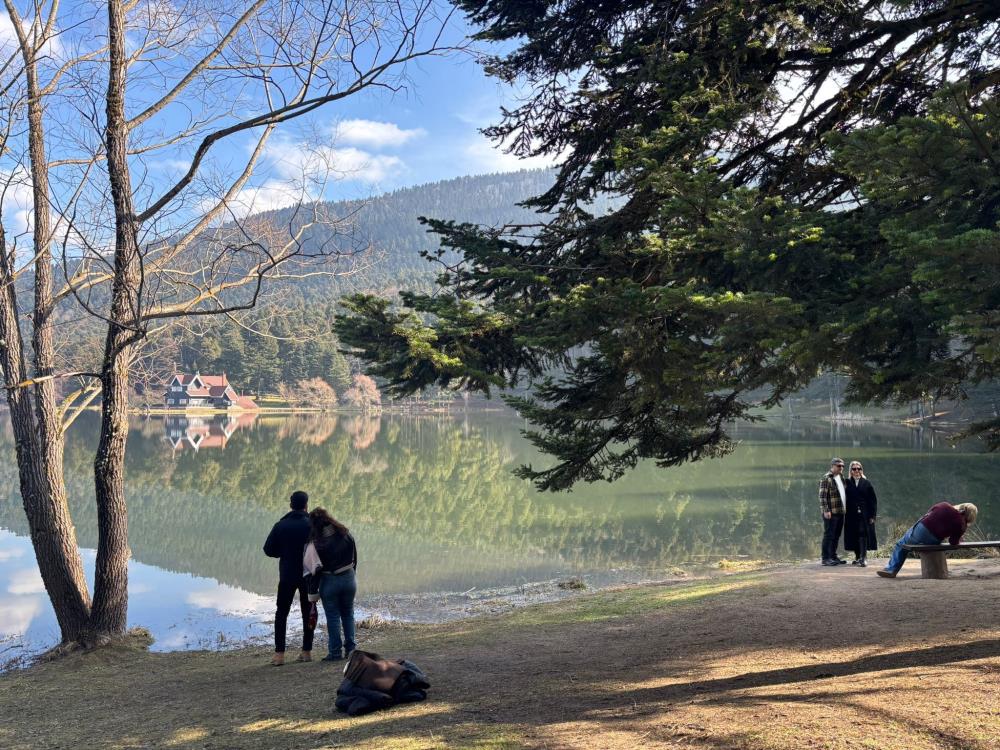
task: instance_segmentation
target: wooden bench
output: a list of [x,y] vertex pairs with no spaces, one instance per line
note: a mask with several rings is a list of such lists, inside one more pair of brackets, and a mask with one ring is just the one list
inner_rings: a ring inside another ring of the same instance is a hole
[[1000,541],[984,541],[982,542],[962,542],[957,545],[946,544],[942,545],[933,545],[911,544],[904,545],[905,550],[920,553],[920,557],[922,578],[939,579],[948,578],[948,572],[946,552],[966,549],[1000,547]]

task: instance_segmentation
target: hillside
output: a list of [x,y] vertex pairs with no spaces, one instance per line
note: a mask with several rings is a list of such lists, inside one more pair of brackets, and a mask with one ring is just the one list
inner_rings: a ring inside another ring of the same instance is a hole
[[[549,170],[524,170],[519,172],[462,177],[398,190],[365,200],[320,203],[261,214],[246,221],[264,220],[278,229],[280,237],[298,229],[307,215],[321,214],[329,220],[305,230],[301,239],[305,253],[338,251],[345,254],[364,248],[362,255],[340,260],[334,269],[343,275],[322,274],[272,285],[244,327],[224,318],[204,318],[159,334],[142,369],[154,378],[177,367],[205,372],[226,372],[239,387],[259,392],[274,391],[278,385],[320,376],[341,391],[348,383],[351,372],[330,329],[330,321],[339,311],[337,300],[345,294],[361,291],[390,293],[401,288],[426,289],[440,269],[420,257],[420,252],[438,248],[436,236],[427,232],[418,219],[422,216],[495,226],[510,222],[537,222],[538,214],[517,204],[546,191],[554,177]],[[61,350],[67,369],[95,370],[103,339],[100,323],[68,305],[61,313],[61,329],[67,333]],[[95,309],[102,309],[101,289],[92,291]]]
[[516,172],[463,177],[396,190],[367,200],[331,202],[301,208],[289,208],[259,215],[278,227],[296,227],[301,218],[314,210],[329,217],[329,224],[307,230],[303,238],[304,247],[333,249],[345,253],[367,248],[366,254],[358,262],[364,270],[345,277],[314,277],[294,284],[295,293],[307,301],[326,300],[359,290],[374,291],[426,285],[439,270],[419,256],[421,251],[437,249],[438,238],[419,223],[418,217],[438,218],[491,226],[538,221],[538,214],[517,204],[545,192],[552,183],[553,173],[548,170],[523,170]]

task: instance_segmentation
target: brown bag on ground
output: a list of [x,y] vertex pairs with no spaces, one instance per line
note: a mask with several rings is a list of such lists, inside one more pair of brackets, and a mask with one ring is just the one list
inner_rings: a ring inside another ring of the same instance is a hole
[[375,653],[354,649],[344,670],[345,677],[353,682],[357,687],[378,690],[389,694],[396,681],[405,669],[400,662],[386,659]]

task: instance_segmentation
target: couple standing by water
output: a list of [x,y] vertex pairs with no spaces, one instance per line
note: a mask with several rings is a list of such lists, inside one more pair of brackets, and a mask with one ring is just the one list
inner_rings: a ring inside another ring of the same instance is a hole
[[868,550],[877,548],[875,525],[877,513],[877,498],[873,485],[866,477],[861,462],[852,460],[848,478],[843,477],[845,462],[839,458],[832,458],[829,473],[822,478],[819,488],[819,498],[824,524],[824,532],[822,542],[822,565],[834,566],[848,563],[836,554],[842,534],[845,549],[856,554],[852,564],[866,568]]
[[305,662],[312,661],[311,655],[315,624],[311,614],[317,600],[321,600],[328,628],[328,652],[322,661],[337,661],[349,656],[356,646],[355,635],[354,602],[357,588],[356,579],[357,555],[355,542],[347,527],[335,519],[323,507],[307,512],[309,497],[304,491],[295,491],[290,496],[290,511],[274,525],[264,544],[264,553],[279,560],[279,578],[274,629],[275,651],[271,664],[275,666],[283,666],[286,643],[287,619],[294,600],[298,594],[303,621],[303,640],[301,652],[296,661]]

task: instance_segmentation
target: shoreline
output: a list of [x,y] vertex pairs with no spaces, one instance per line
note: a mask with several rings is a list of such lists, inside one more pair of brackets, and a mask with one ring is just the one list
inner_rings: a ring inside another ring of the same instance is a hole
[[[771,570],[799,564],[793,561],[777,562],[744,560],[735,562],[725,561],[726,565],[700,564],[682,570],[618,569],[603,575],[594,573],[560,576],[544,580],[483,588],[475,587],[466,591],[443,591],[402,594],[378,594],[357,600],[356,612],[360,630],[388,628],[416,628],[452,625],[485,616],[502,616],[531,606],[555,604],[626,587],[676,584],[752,570]],[[158,639],[148,625],[142,622],[134,622],[129,629],[143,632],[148,640],[147,648],[153,653],[228,652],[270,644],[273,631],[273,601],[269,595],[253,594],[267,600],[267,606],[261,610],[232,609],[218,611],[220,624],[196,638],[164,648],[158,647],[164,638]],[[20,642],[14,637],[0,643],[0,675],[29,668],[58,644],[52,643],[42,645]],[[303,627],[294,607],[288,621],[288,637],[292,640],[301,637]],[[224,636],[221,620],[232,624],[242,623],[244,633],[238,637]],[[324,617],[321,609],[319,642],[325,643]],[[168,631],[184,623],[180,621],[169,626]]]
[[[291,750],[302,747],[350,747],[362,750],[502,750],[554,748],[597,750],[694,747],[703,750],[833,750],[861,745],[872,750],[940,750],[988,750],[1000,734],[1000,627],[992,616],[1000,602],[1000,560],[955,560],[951,580],[923,580],[915,564],[895,580],[880,579],[870,569],[828,568],[812,563],[690,580],[623,587],[443,625],[388,626],[359,632],[359,648],[413,660],[432,682],[427,700],[356,718],[337,713],[332,705],[344,662],[268,666],[270,648],[255,645],[223,652],[148,653],[139,639],[90,653],[73,653],[0,678],[0,715],[19,717],[0,726],[0,744],[12,750],[76,746],[119,750],[169,746],[183,750]],[[927,601],[948,599],[949,607],[923,608],[921,617],[898,617]],[[844,623],[858,624],[845,636]],[[834,639],[816,637],[829,629]]]
[[[473,414],[498,414],[509,413],[512,419],[521,419],[516,413],[504,407],[494,406],[468,406],[464,404],[455,408],[446,405],[408,406],[384,405],[376,409],[367,410],[339,407],[331,409],[316,407],[261,407],[257,409],[219,409],[203,408],[189,409],[158,407],[152,408],[128,406],[129,417],[182,417],[197,418],[227,416],[237,418],[249,415],[264,417],[277,417],[301,415],[317,415],[363,417],[451,417]],[[972,416],[953,419],[942,418],[946,413],[921,417],[900,415],[892,416],[853,414],[834,418],[827,414],[791,414],[775,412],[763,414],[767,421],[773,424],[783,420],[820,423],[847,427],[888,426],[920,431],[925,429],[948,438],[957,437],[978,420]],[[100,406],[89,405],[80,410],[95,413],[100,413]],[[6,412],[6,405],[0,402],[0,413]]]

